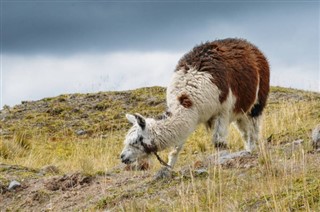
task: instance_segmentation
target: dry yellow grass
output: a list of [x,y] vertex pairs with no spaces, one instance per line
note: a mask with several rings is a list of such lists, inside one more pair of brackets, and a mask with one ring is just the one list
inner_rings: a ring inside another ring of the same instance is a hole
[[[274,100],[270,101],[265,111],[260,143],[257,150],[257,165],[251,168],[225,168],[217,166],[208,167],[208,174],[204,176],[195,176],[191,171],[188,177],[179,176],[167,182],[158,182],[136,189],[129,198],[120,201],[114,206],[117,210],[134,211],[138,210],[165,211],[171,210],[176,211],[277,211],[299,210],[314,211],[320,210],[320,172],[319,168],[320,158],[319,154],[311,154],[307,152],[311,150],[310,139],[310,133],[313,127],[320,122],[320,95],[305,93],[302,99]],[[12,139],[0,139],[0,163],[11,164],[16,164],[37,169],[47,165],[56,165],[62,173],[67,173],[79,171],[93,175],[110,170],[119,164],[119,154],[123,148],[122,143],[127,129],[110,131],[102,138],[83,138],[75,136],[71,136],[58,140],[54,140],[49,136],[33,132],[30,136],[27,131],[16,133]],[[188,140],[176,164],[176,170],[188,166],[193,165],[195,161],[202,160],[205,156],[216,153],[211,141],[211,135],[201,125]],[[134,184],[129,187],[120,187],[110,196],[102,196],[100,201],[96,203],[95,209],[101,209],[110,207],[109,203],[122,196],[124,192],[138,187]],[[244,147],[241,138],[235,128],[231,125],[228,140],[231,151],[238,151]],[[153,157],[153,165],[148,172],[155,173],[161,166]],[[281,88],[272,88],[274,93],[278,92],[291,94],[296,92],[291,90],[278,90]],[[291,145],[290,143],[299,139],[304,139],[303,145]],[[166,157],[166,151],[160,155]]]

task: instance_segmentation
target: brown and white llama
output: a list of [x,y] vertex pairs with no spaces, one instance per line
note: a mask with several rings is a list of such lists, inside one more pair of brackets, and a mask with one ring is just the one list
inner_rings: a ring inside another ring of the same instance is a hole
[[159,120],[144,117],[138,114],[126,115],[127,119],[133,124],[125,139],[125,146],[120,156],[123,163],[128,164],[169,147],[174,147],[169,156],[168,164],[172,169],[175,164],[179,153],[189,135],[195,130],[198,124],[203,123],[213,132],[212,140],[216,148],[227,147],[228,125],[234,121],[245,140],[245,149],[250,152],[254,149],[254,145],[258,141],[260,128],[261,115],[266,104],[269,88],[269,66],[267,60],[257,47],[242,39],[225,39],[205,43],[195,47],[181,58],[176,68],[171,81],[167,89],[167,106],[170,113],[166,118]]

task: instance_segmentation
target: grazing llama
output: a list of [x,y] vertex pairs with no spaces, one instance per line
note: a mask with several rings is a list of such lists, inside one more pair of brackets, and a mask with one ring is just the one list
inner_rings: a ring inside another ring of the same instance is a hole
[[188,137],[196,128],[198,124],[203,123],[213,134],[212,141],[216,148],[225,148],[227,144],[228,125],[234,122],[241,133],[245,142],[245,149],[250,152],[254,149],[254,145],[258,141],[260,128],[261,115],[266,104],[269,88],[269,66],[267,60],[257,47],[243,39],[225,39],[205,43],[195,47],[181,58],[176,68],[171,81],[167,89],[167,102],[168,112],[165,118],[158,120],[150,118],[145,118],[139,114],[126,115],[127,119],[133,124],[125,139],[125,146],[120,156],[123,163],[128,164],[144,158],[154,152],[159,160],[164,163],[156,153],[170,147],[174,148],[169,155],[168,167],[174,168],[178,155]]

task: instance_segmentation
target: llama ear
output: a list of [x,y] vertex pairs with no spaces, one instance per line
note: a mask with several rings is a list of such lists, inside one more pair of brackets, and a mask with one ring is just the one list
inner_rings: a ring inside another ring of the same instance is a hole
[[130,123],[135,124],[137,123],[137,121],[134,115],[128,114],[126,114],[126,117]]
[[135,113],[134,116],[138,124],[141,128],[143,131],[145,129],[146,123],[145,118],[141,115],[137,113]]

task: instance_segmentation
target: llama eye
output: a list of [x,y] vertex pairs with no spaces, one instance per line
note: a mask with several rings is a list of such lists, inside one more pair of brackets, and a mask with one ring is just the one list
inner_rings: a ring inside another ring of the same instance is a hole
[[143,137],[141,136],[140,136],[136,139],[138,140],[136,140],[132,143],[130,145],[135,148],[139,149],[139,145],[140,147],[139,143],[140,145],[143,141]]
[[129,145],[132,147],[136,149],[138,149],[137,141],[131,144]]

